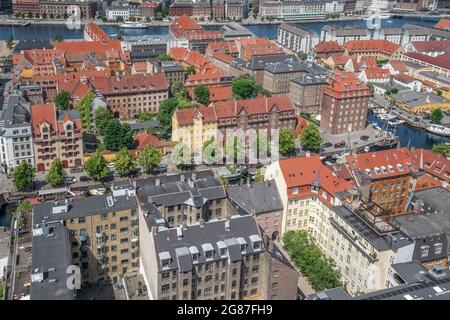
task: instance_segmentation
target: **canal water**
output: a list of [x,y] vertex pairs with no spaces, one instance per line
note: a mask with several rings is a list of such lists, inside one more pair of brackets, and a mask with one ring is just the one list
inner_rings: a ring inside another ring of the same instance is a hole
[[377,124],[381,128],[390,132],[392,132],[397,136],[399,136],[401,146],[407,146],[419,148],[430,149],[432,148],[434,144],[450,142],[450,138],[440,136],[430,133],[423,129],[412,127],[405,123],[395,127],[387,125],[386,127],[386,122],[381,120],[372,113],[370,112],[368,115],[368,122]]
[[8,228],[10,227],[13,213],[14,213],[15,207],[11,205],[6,205],[2,207],[0,207],[0,227],[4,226]]
[[[16,40],[35,39],[52,39],[55,35],[60,35],[67,39],[83,39],[83,29],[70,29],[63,25],[30,25],[26,27],[14,26],[16,27],[2,25],[0,28],[0,40],[6,40],[13,36]],[[141,35],[163,35],[169,32],[167,26],[155,26],[144,29],[122,29],[115,25],[101,26],[110,35],[116,35],[120,32],[124,35],[134,36]],[[334,25],[342,27],[348,26],[366,28],[366,21],[362,20],[354,21],[322,22],[309,22],[295,23],[299,26],[310,30],[319,34],[322,27],[328,24]],[[406,18],[402,19],[398,18],[382,19],[382,28],[387,28],[400,27],[407,23],[417,24],[427,26],[431,26],[435,24],[438,19],[432,18],[422,18],[416,19]],[[272,39],[276,38],[278,27],[277,23],[268,25],[247,25],[246,27],[257,36],[263,36]],[[219,29],[221,25],[207,25],[205,29]]]

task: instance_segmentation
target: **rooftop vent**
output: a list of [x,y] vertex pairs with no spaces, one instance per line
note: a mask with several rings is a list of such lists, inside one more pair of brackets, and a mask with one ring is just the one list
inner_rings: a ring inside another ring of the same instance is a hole
[[112,196],[108,196],[107,199],[108,207],[110,207],[114,206],[114,201]]

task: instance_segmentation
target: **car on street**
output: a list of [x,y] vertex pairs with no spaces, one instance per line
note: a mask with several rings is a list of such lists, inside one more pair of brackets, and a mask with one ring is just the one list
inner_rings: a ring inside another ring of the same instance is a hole
[[345,146],[345,141],[341,141],[334,144],[335,149],[336,148],[340,148]]
[[323,146],[320,147],[324,148],[327,148],[332,146],[333,144],[331,142],[327,142],[321,145]]
[[85,170],[81,167],[77,167],[79,168],[74,168],[70,169],[70,172],[73,173],[81,173]]
[[369,139],[369,136],[365,135],[364,135],[359,138],[364,141],[365,141]]
[[74,177],[70,176],[66,176],[65,178],[64,176],[64,182],[67,184],[72,184],[77,182],[77,179]]
[[86,176],[81,176],[80,178],[80,182],[90,181],[92,179],[90,177]]
[[161,164],[157,166],[153,169],[153,173],[156,174],[162,174],[166,172],[167,172],[167,165]]

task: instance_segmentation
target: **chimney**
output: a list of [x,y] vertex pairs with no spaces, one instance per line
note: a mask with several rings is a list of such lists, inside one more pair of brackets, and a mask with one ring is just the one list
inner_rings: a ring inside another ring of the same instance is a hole
[[155,181],[155,185],[158,186],[160,185],[160,179],[158,176]]

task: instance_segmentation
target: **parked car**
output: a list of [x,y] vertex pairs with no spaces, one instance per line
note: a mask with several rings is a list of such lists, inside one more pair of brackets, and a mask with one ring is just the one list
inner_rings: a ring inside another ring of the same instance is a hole
[[86,176],[81,176],[80,179],[81,182],[89,181],[92,179],[90,177]]
[[365,135],[364,135],[359,138],[364,141],[365,141],[369,139],[369,136]]
[[331,142],[327,142],[321,145],[323,146],[320,147],[324,148],[327,148],[332,146],[333,144]]
[[167,172],[167,165],[161,164],[157,166],[153,169],[153,173],[156,174],[162,174],[166,172]]
[[336,148],[340,148],[345,146],[345,141],[340,141],[342,142],[335,143],[334,146]]
[[77,179],[74,177],[70,176],[66,176],[65,178],[64,176],[64,182],[67,184],[72,184],[77,182]]
[[90,192],[91,195],[104,195],[106,192],[106,188],[98,188],[96,189],[91,189]]

